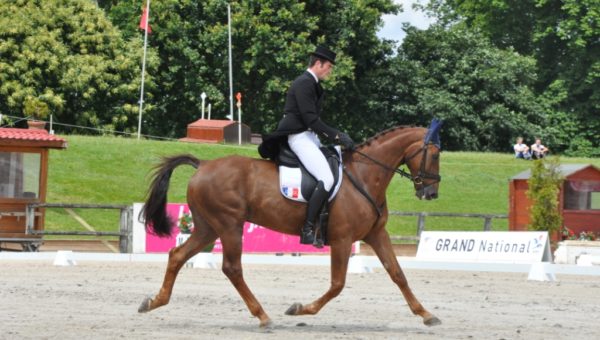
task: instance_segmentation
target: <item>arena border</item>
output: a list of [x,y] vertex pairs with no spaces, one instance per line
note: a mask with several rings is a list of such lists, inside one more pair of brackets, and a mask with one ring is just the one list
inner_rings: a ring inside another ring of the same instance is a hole
[[[412,257],[399,256],[398,259],[403,269],[464,271],[487,272],[530,273],[532,264],[524,263],[457,262],[453,261],[425,261]],[[286,254],[282,255],[268,254],[242,254],[242,264],[273,265],[329,266],[331,258],[327,255],[314,255]],[[168,255],[164,253],[156,254],[100,253],[72,252],[72,259],[78,263],[93,262],[154,262],[167,263]],[[557,264],[547,263],[547,270],[558,275],[571,275],[600,276],[600,266],[583,266],[564,264]],[[59,252],[0,252],[0,261],[16,260],[21,261],[48,261],[50,266]],[[355,255],[351,257],[349,266],[351,273],[369,273],[373,268],[382,269],[382,265],[376,256]],[[202,261],[210,262],[214,265],[205,268],[217,268],[221,258],[220,254],[203,253],[196,255],[203,257]]]

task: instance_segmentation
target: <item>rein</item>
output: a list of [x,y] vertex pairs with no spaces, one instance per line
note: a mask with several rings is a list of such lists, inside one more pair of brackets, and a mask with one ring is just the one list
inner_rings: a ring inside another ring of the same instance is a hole
[[[441,176],[435,174],[431,174],[425,171],[425,164],[428,150],[427,145],[433,143],[424,143],[422,148],[418,150],[408,157],[405,157],[401,164],[405,164],[408,161],[416,156],[419,152],[423,152],[423,156],[421,160],[419,171],[416,176],[413,176],[408,172],[400,168],[393,168],[370,156],[358,150],[354,150],[351,152],[355,152],[368,159],[379,166],[389,171],[394,172],[410,180],[417,185],[423,185],[423,178],[432,179],[437,182],[441,182]],[[382,214],[382,209],[385,201],[380,208],[375,201],[365,189],[360,184],[354,176],[347,170],[346,166],[344,166],[343,170],[354,186],[373,206],[377,212],[379,218]]]
[[[387,170],[393,172],[397,173],[406,178],[414,182],[413,178],[410,173],[402,169],[398,168],[393,168],[381,162],[362,152],[357,150],[355,150],[355,152],[368,159],[374,163]],[[409,159],[413,157],[415,155],[412,155]]]
[[423,157],[422,157],[419,171],[416,176],[413,177],[410,173],[400,168],[393,168],[370,156],[360,151],[357,150],[353,151],[364,157],[383,168],[389,171],[394,172],[410,180],[414,183],[418,185],[423,185],[423,179],[432,179],[437,182],[441,182],[441,176],[435,174],[431,174],[425,171],[425,163],[427,156],[428,149],[427,146],[429,145],[424,143],[422,148],[416,151],[412,155],[405,157],[401,164],[404,164],[416,156],[419,152],[423,152]]

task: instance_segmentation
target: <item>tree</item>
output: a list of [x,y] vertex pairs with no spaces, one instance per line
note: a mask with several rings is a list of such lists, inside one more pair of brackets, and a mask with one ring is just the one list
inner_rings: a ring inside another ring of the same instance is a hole
[[[333,78],[324,83],[328,91],[324,120],[349,130],[356,136],[361,136],[364,131],[358,123],[366,120],[369,104],[363,93],[374,92],[368,88],[373,85],[363,81],[391,52],[390,42],[381,42],[376,36],[377,29],[382,25],[381,14],[392,13],[398,10],[391,0],[364,0],[308,1],[299,2],[274,0],[256,1],[231,1],[232,25],[234,92],[243,92],[244,119],[255,132],[266,132],[274,129],[282,114],[285,93],[292,80],[307,67],[309,53],[319,44],[326,44],[339,53]],[[151,99],[154,109],[148,116],[143,124],[157,135],[174,137],[182,135],[187,124],[197,119],[201,108],[200,93],[205,92],[212,106],[214,118],[224,118],[229,111],[227,12],[227,0],[192,1],[163,0],[152,2],[150,20],[153,29],[149,45],[161,60],[153,79],[160,87],[160,95]],[[139,29],[133,24],[141,13],[142,3],[100,1],[99,5],[105,9],[115,24],[119,26],[126,37],[140,37]]]
[[107,19],[102,11],[89,1],[77,0],[48,0],[43,2],[30,0],[0,2],[0,112],[15,116],[30,115],[33,103],[38,107],[43,107],[54,116],[55,121],[72,124],[122,130],[135,126],[137,111],[135,104],[139,80],[139,68],[137,60],[141,59],[138,42],[124,42],[119,32]]
[[446,120],[442,134],[445,149],[454,150],[481,150],[506,151],[515,136],[541,133],[537,127],[543,118],[540,114],[536,97],[529,88],[535,80],[535,65],[533,59],[521,56],[512,50],[503,50],[493,47],[483,35],[458,27],[446,29],[440,26],[434,26],[426,30],[407,28],[407,35],[392,63],[390,79],[381,94],[389,98],[395,94],[392,116],[397,123],[426,125],[434,116]]
[[531,219],[530,229],[537,230],[559,231],[562,227],[562,218],[558,204],[558,195],[560,190],[560,186],[564,179],[558,170],[559,162],[558,158],[547,160],[545,158],[534,161],[531,171],[531,176],[528,182],[529,188],[527,192],[527,196],[532,202],[530,213]]
[[[586,156],[600,155],[600,58],[600,13],[597,9],[599,5],[598,0],[497,0],[491,1],[469,0],[431,0],[426,7],[446,25],[463,25],[470,29],[477,29],[490,39],[495,46],[505,49],[510,47],[521,54],[531,56],[536,60],[538,77],[535,84],[535,89],[541,100],[547,118],[546,125],[551,126],[560,137],[554,150],[579,150],[581,145],[592,145],[592,152]],[[564,130],[557,124],[564,124]]]

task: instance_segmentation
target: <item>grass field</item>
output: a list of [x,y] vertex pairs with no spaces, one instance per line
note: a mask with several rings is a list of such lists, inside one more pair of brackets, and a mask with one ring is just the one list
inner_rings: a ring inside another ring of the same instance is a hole
[[[255,145],[242,146],[199,144],[170,141],[153,141],[124,138],[79,136],[66,136],[69,145],[66,150],[52,150],[50,158],[47,203],[130,204],[143,201],[149,184],[151,169],[161,156],[183,153],[190,153],[201,159],[212,159],[233,154],[258,157]],[[513,159],[512,154],[460,152],[442,152],[440,198],[433,201],[419,201],[414,195],[412,183],[396,175],[387,191],[388,205],[391,211],[507,214],[508,204],[508,183],[510,178],[531,166],[531,162]],[[104,210],[75,209],[76,213],[97,230],[114,231],[118,230],[118,211]],[[483,230],[483,219],[427,217],[426,224],[427,230]],[[48,208],[46,218],[46,230],[85,230],[64,209]],[[185,202],[187,182],[195,169],[184,165],[174,172],[169,191],[169,202]],[[416,217],[405,217],[391,216],[387,229],[394,235],[414,236],[416,232]],[[561,163],[574,163],[593,164],[600,167],[600,159],[562,157]],[[495,219],[492,224],[494,230],[507,230],[507,219]]]

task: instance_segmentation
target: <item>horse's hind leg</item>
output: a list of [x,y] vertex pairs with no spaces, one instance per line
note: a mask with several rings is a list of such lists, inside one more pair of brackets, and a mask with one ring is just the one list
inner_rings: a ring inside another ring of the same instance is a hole
[[217,236],[213,229],[204,224],[199,219],[194,219],[196,228],[188,240],[181,245],[170,250],[167,268],[162,286],[159,292],[153,299],[148,297],[143,301],[138,310],[141,313],[150,311],[164,305],[168,304],[177,275],[182,266],[192,257],[201,251],[205,247],[216,240]]
[[[260,320],[260,327],[267,327],[271,325],[271,320],[264,310],[247,285],[243,277],[243,272],[241,263],[242,245],[242,228],[238,228],[234,230],[229,230],[221,235],[221,241],[223,249],[223,257],[222,270],[236,289],[244,301],[252,315],[256,317]],[[235,225],[235,223],[231,223],[230,225]]]
[[413,294],[409,286],[406,278],[400,266],[394,253],[388,233],[384,228],[376,228],[371,231],[364,240],[368,244],[372,247],[393,281],[398,285],[413,314],[421,316],[425,325],[432,326],[441,324],[440,320],[425,309]]

